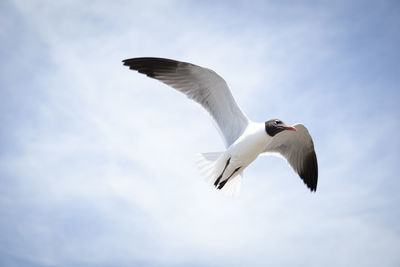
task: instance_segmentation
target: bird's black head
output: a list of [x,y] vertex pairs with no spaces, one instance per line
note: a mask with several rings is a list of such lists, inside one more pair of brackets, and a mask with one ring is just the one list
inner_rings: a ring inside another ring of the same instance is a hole
[[273,120],[266,121],[265,124],[265,129],[268,135],[272,137],[279,133],[285,130],[296,131],[296,130],[294,127],[290,126],[288,126],[280,120],[278,119],[271,119]]

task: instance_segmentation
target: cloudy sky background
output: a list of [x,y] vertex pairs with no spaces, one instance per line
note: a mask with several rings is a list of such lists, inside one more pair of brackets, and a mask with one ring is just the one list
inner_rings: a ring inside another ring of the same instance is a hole
[[[400,96],[400,5],[398,1],[316,1],[143,1],[0,1],[0,266],[267,266],[398,266],[400,262],[400,212],[399,208],[400,116],[399,102]],[[277,117],[289,124],[304,122],[313,136],[319,162],[319,181],[317,193],[311,193],[281,158],[260,157],[244,172],[244,183],[240,198],[227,198],[215,193],[200,177],[195,162],[195,153],[223,150],[223,143],[210,120],[198,106],[165,85],[129,70],[120,63],[122,59],[142,56],[157,56],[187,61],[213,69],[227,80],[238,103],[252,120],[261,121]]]

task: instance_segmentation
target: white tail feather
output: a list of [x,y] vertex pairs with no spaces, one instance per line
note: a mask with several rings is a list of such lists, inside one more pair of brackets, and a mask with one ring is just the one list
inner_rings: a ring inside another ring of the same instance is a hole
[[[197,164],[201,174],[205,178],[206,182],[214,187],[214,183],[219,175],[220,175],[218,166],[216,164],[219,158],[222,154],[222,152],[212,152],[208,153],[204,153],[198,154]],[[229,179],[223,187],[222,189],[216,189],[224,195],[229,196],[239,196],[242,182],[242,172],[237,175]]]
[[216,162],[222,153],[223,152],[211,152],[207,153],[202,153],[198,154],[197,164],[201,174],[205,178],[206,182],[214,182],[215,178],[213,174],[215,167]]

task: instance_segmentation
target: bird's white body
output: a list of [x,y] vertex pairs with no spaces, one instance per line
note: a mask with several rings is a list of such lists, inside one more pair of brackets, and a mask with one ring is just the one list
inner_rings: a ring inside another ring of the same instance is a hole
[[207,180],[218,188],[215,183],[224,184],[221,191],[226,195],[238,195],[241,187],[243,170],[251,164],[265,149],[271,141],[273,139],[265,132],[265,123],[257,123],[249,121],[249,122],[243,133],[224,152],[205,153],[199,154],[198,166]]
[[232,175],[230,179],[234,178],[237,174],[241,173],[247,166],[257,158],[260,153],[264,150],[271,138],[266,132],[264,123],[258,123],[250,122],[247,127],[243,133],[220,157],[217,161],[216,166],[215,173],[222,173],[223,170],[228,159],[230,159],[229,165],[227,167],[220,181],[226,180],[237,168],[241,168],[237,173]]

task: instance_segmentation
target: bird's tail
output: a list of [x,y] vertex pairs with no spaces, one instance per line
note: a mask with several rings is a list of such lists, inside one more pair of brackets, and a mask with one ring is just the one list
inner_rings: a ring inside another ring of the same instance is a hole
[[[211,152],[207,153],[202,153],[198,154],[198,158],[197,163],[199,169],[203,177],[205,178],[206,182],[213,186],[223,170],[224,170],[225,162],[219,163],[218,160],[223,152]],[[217,190],[222,192],[224,195],[231,196],[237,196],[240,194],[240,190],[242,182],[242,171],[239,174],[229,179],[223,187],[219,189],[216,185],[215,187]]]

